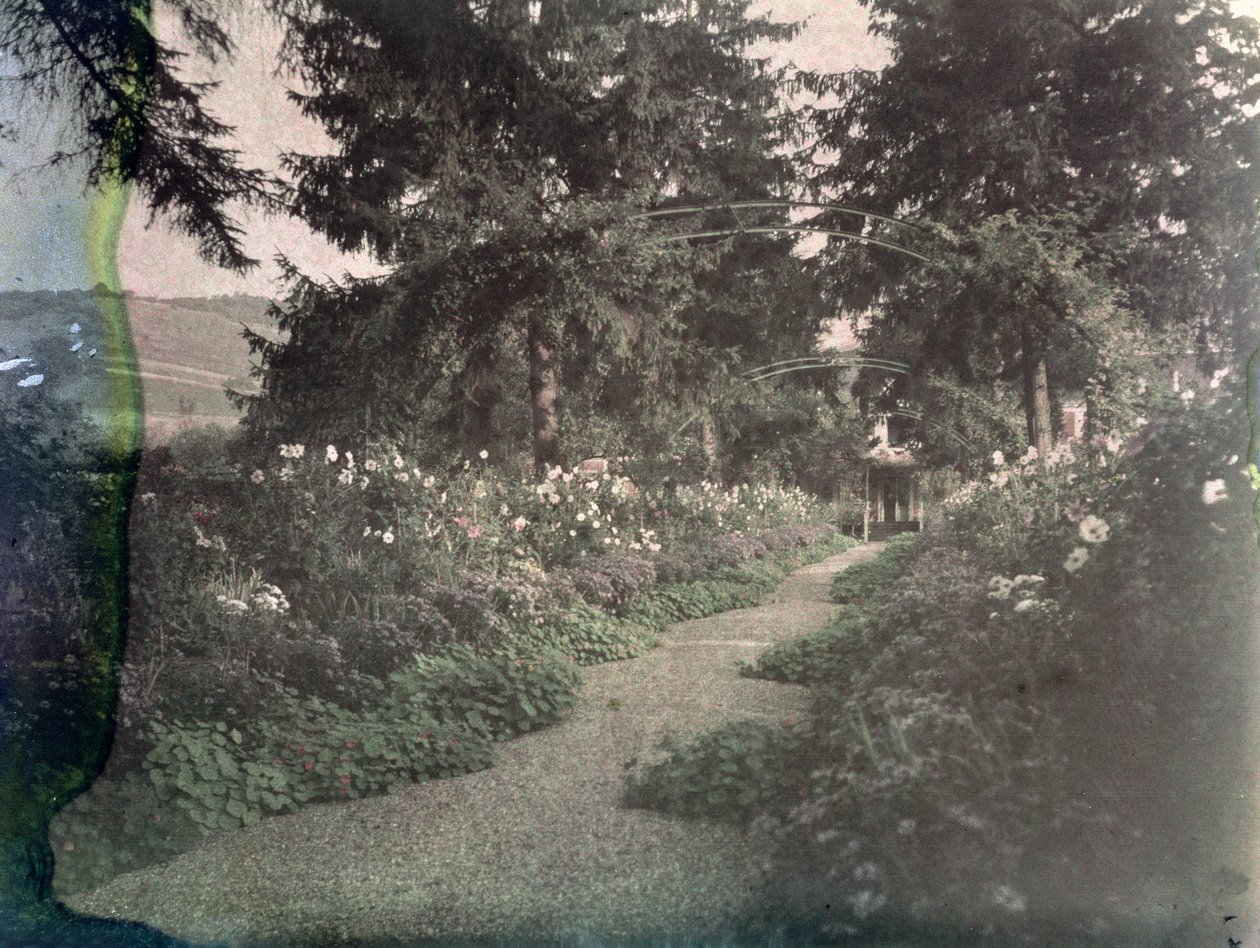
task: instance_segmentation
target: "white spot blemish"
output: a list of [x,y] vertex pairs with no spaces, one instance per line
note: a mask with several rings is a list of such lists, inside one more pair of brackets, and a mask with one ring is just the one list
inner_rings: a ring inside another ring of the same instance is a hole
[[81,332],[81,326],[76,322],[70,326],[69,331],[70,333],[75,334]]
[[42,383],[44,379],[43,374],[34,374],[26,377],[17,383],[18,387],[29,387],[36,386]]
[[83,342],[79,341],[72,345],[70,349],[71,352],[78,352],[83,346]]
[[6,372],[33,361],[29,358],[16,358],[4,362],[0,362],[0,372]]

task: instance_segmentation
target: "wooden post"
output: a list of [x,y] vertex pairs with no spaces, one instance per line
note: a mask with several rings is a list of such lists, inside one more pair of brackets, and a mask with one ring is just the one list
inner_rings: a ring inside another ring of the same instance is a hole
[[864,494],[863,519],[863,543],[869,542],[870,491],[870,465],[868,464],[865,469]]

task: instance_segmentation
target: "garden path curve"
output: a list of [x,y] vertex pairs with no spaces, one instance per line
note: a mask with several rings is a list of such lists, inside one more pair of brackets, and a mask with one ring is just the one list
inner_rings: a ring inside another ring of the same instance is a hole
[[620,807],[628,761],[649,759],[665,734],[686,738],[740,717],[787,717],[805,710],[804,688],[738,677],[736,662],[753,658],[768,646],[822,627],[835,610],[827,594],[832,574],[874,554],[879,546],[868,543],[796,571],[758,606],[673,625],[659,636],[659,646],[640,658],[587,668],[578,706],[564,722],[502,745],[499,764],[483,772],[416,785],[388,796],[316,806],[220,836],[164,865],[129,874],[69,902],[78,911],[145,921],[181,938],[231,944],[410,944],[429,937],[444,943],[511,940],[606,942],[630,937],[656,944],[724,931],[754,896],[761,883],[760,859],[740,828]]

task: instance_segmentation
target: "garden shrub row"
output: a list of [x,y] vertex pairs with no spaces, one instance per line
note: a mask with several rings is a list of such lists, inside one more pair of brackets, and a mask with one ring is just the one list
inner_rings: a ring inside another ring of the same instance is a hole
[[[284,591],[264,580],[278,571],[261,555],[247,572],[220,548],[231,529],[228,505],[208,499],[212,488],[197,482],[190,520],[195,541],[166,562],[186,577],[206,576],[203,592],[181,599],[172,584],[139,587],[139,645],[124,671],[123,734],[104,779],[57,817],[52,836],[59,858],[57,886],[63,893],[102,883],[114,874],[167,858],[209,833],[244,826],[308,803],[374,795],[420,780],[458,775],[492,765],[495,742],[556,721],[572,707],[580,680],[578,666],[633,657],[652,647],[656,632],[672,622],[754,603],[800,561],[826,555],[853,543],[829,526],[787,523],[762,529],[756,537],[707,535],[703,542],[678,536],[672,554],[643,529],[636,552],[604,553],[579,545],[569,561],[543,568],[527,556],[501,556],[491,546],[479,557],[456,505],[446,527],[458,526],[461,543],[440,569],[409,590],[396,573],[338,597],[328,594],[346,575],[318,591],[290,576]],[[155,652],[149,631],[154,623],[170,623],[166,652]],[[162,502],[142,495],[139,514],[167,522]],[[142,555],[137,573],[142,582],[151,575],[160,547]],[[721,493],[701,489],[699,507],[726,505]],[[276,480],[276,493],[291,493],[294,479]],[[464,488],[472,500],[483,490],[470,477]],[[372,536],[374,558],[392,544]],[[110,814],[128,806],[129,819],[119,823]],[[188,488],[176,477],[174,491]]]
[[[1258,560],[1249,506],[1253,496],[1236,445],[1246,443],[1246,426],[1219,425],[1221,411],[1184,400],[1138,430],[1009,464],[996,454],[987,478],[961,488],[915,545],[890,544],[882,557],[838,576],[834,592],[847,607],[828,629],[771,650],[744,673],[813,686],[812,710],[804,726],[738,721],[668,751],[662,761],[628,777],[626,802],[686,816],[743,820],[773,863],[775,884],[763,907],[800,940],[923,941],[923,932],[966,931],[968,943],[1040,943],[1052,926],[1062,944],[1153,943],[1099,895],[1142,886],[1167,863],[1165,886],[1191,890],[1215,877],[1241,811],[1236,786],[1216,777],[1210,749],[1228,745],[1230,719],[1211,710],[1248,700],[1248,676],[1218,657],[1243,650],[1255,624],[1243,605],[1255,591]],[[1171,840],[1185,858],[1174,868],[1166,859]],[[1063,904],[1091,907],[1067,918]]]

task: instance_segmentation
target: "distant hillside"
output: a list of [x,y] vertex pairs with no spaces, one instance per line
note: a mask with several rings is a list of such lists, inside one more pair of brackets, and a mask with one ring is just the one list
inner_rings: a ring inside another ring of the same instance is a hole
[[[240,391],[255,391],[258,385],[250,378],[251,358],[242,333],[242,324],[275,339],[276,329],[266,316],[267,299],[237,295],[208,298],[161,299],[127,296],[127,307],[137,348],[145,394],[146,439],[160,443],[184,428],[207,423],[235,424],[240,415],[224,395],[225,386]],[[46,386],[60,394],[75,396],[81,387],[72,362],[85,360],[102,339],[94,296],[88,291],[0,292],[0,360],[32,357],[30,372],[44,371]],[[71,355],[68,345],[80,340],[85,344]],[[77,323],[82,328],[71,337],[68,327]]]

